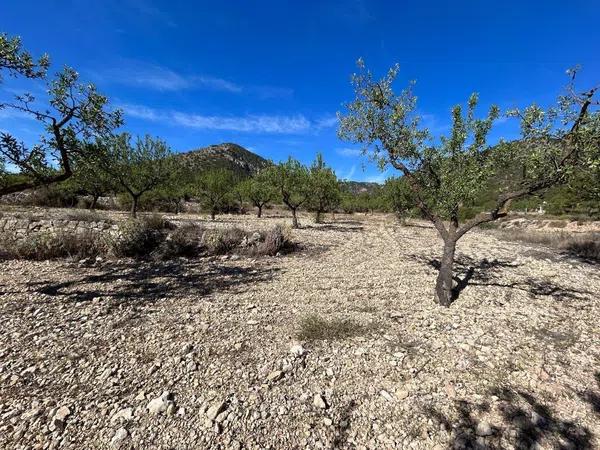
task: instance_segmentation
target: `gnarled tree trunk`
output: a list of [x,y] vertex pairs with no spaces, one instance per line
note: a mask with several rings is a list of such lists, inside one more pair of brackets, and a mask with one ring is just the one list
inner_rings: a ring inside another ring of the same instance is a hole
[[257,218],[261,218],[262,214],[262,205],[258,205],[257,208]]
[[444,246],[443,253],[436,282],[435,293],[435,297],[434,299],[436,303],[445,306],[450,306],[450,305],[454,299],[453,282],[453,269],[456,246],[456,239],[449,238],[444,241]]
[[295,229],[299,228],[299,224],[297,216],[296,208],[291,208],[292,214],[292,228],[296,228]]
[[132,196],[132,201],[130,213],[131,213],[131,217],[135,218],[137,217],[137,213],[139,201],[139,196],[133,195]]

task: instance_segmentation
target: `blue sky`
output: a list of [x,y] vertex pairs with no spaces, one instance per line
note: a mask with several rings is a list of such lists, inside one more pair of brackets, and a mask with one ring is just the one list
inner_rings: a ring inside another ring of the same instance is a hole
[[[64,64],[75,67],[85,80],[93,81],[116,105],[125,109],[127,132],[161,136],[178,152],[222,142],[235,142],[276,161],[293,156],[308,164],[320,150],[339,177],[357,180],[381,180],[392,171],[381,173],[350,145],[337,139],[335,113],[353,97],[349,79],[360,56],[378,76],[397,61],[401,67],[397,88],[414,79],[423,121],[437,134],[448,131],[450,107],[466,100],[472,91],[480,92],[482,111],[492,102],[504,109],[536,102],[546,105],[553,101],[566,81],[565,69],[581,63],[581,86],[600,82],[600,29],[595,22],[600,13],[598,0],[576,1],[390,1],[342,0],[290,2],[282,1],[251,1],[74,0],[4,1],[0,13],[0,31],[21,36],[25,46],[35,54],[50,53],[55,71]],[[0,129],[8,130],[28,143],[34,141],[37,131],[32,120],[0,111]],[[517,137],[515,124],[509,120],[498,124],[492,139]],[[0,94],[4,99],[24,85],[18,80],[5,79]],[[42,89],[28,84],[31,91]]]

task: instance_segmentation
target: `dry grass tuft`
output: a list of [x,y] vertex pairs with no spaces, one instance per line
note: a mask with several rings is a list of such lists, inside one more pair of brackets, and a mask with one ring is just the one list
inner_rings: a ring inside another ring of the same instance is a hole
[[350,319],[341,319],[335,318],[327,319],[315,314],[311,314],[301,319],[300,324],[300,329],[297,335],[298,339],[306,341],[329,340],[339,340],[365,334],[373,326],[365,326]]

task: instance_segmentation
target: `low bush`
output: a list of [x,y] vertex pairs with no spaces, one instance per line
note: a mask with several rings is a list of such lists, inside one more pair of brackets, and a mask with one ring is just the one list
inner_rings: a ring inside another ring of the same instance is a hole
[[233,251],[250,256],[271,256],[292,251],[296,248],[290,238],[289,229],[278,225],[273,228],[265,232],[247,232],[238,228],[231,228],[207,230],[204,234],[202,242],[208,255],[221,255],[233,252]]
[[173,230],[176,228],[174,224],[169,221],[163,216],[154,212],[153,214],[143,216],[139,219],[144,223],[147,228],[153,230],[158,231],[169,230]]
[[247,239],[247,233],[239,228],[228,228],[222,229],[207,230],[204,234],[202,241],[202,243],[209,255],[219,255],[226,254],[240,246],[245,237]]
[[147,257],[157,250],[166,237],[162,233],[163,228],[157,228],[157,223],[151,220],[142,219],[132,219],[121,225],[119,229],[119,235],[111,240],[111,249],[113,254],[118,257]]
[[193,257],[198,255],[202,251],[201,238],[202,240],[203,229],[196,225],[185,225],[176,229],[168,235],[155,252],[154,256],[158,259],[166,260],[177,257]]
[[80,259],[97,256],[106,253],[108,247],[105,239],[97,233],[90,231],[71,233],[64,232],[56,233],[33,233],[25,239],[15,239],[11,236],[4,235],[0,237],[0,257],[8,259],[47,260],[61,258],[75,258]]
[[360,335],[364,334],[370,328],[349,319],[341,319],[335,318],[327,319],[315,314],[311,314],[301,319],[299,331],[297,335],[298,339],[305,341],[328,340],[338,340]]
[[274,256],[280,253],[287,253],[293,250],[295,246],[291,240],[290,237],[289,229],[285,228],[280,225],[277,225],[262,235],[261,234],[261,239],[256,245],[249,248],[249,254],[256,256]]
[[65,219],[74,221],[89,222],[99,222],[114,223],[113,220],[95,211],[88,210],[82,209],[75,209],[67,212],[64,216]]
[[59,186],[51,186],[47,187],[42,187],[33,191],[23,199],[23,204],[28,206],[51,207],[64,207],[68,208],[76,206],[78,202],[78,198],[75,193],[67,189],[63,189]]

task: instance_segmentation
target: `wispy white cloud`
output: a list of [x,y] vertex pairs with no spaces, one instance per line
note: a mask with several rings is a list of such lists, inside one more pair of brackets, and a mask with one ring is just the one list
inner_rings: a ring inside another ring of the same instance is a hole
[[11,108],[2,108],[0,111],[0,119],[25,119],[34,120],[35,116],[26,112],[18,110]]
[[177,91],[197,89],[203,89],[238,94],[247,94],[261,99],[284,98],[291,98],[295,92],[290,88],[265,85],[244,85],[222,78],[203,74],[199,75],[195,74],[191,75],[180,73],[166,67],[141,61],[128,59],[122,59],[117,66],[107,68],[97,71],[90,71],[91,75],[99,81],[160,91]]
[[242,87],[234,83],[220,78],[203,76],[195,76],[190,79],[192,83],[200,87],[204,87],[208,89],[219,91],[225,91],[233,93],[240,93],[244,90]]
[[118,104],[118,108],[122,109],[125,114],[130,117],[151,121],[158,121],[166,118],[166,115],[152,108],[147,107],[142,105],[130,104]]
[[337,154],[338,154],[345,157],[356,157],[361,155],[361,153],[362,153],[360,149],[350,148],[336,148],[335,150]]
[[338,122],[338,118],[335,116],[327,116],[329,117],[324,117],[318,120],[317,123],[317,127],[320,128],[330,128],[336,126]]
[[264,100],[267,99],[284,99],[293,97],[294,90],[290,88],[273,86],[263,85],[252,85],[245,88],[245,91],[257,96],[259,98]]
[[224,116],[195,114],[178,111],[165,111],[134,104],[120,104],[119,106],[127,116],[150,121],[163,121],[185,127],[190,128],[209,130],[218,130],[253,133],[280,134],[298,134],[308,132],[315,127],[314,123],[301,114],[293,115],[269,115],[261,114],[242,116]]
[[225,130],[241,132],[269,133],[278,134],[292,134],[306,132],[311,128],[311,123],[303,115],[287,116],[261,115],[241,116],[209,116],[174,112],[172,116],[176,123],[187,127],[212,130]]
[[354,175],[356,171],[356,165],[353,165],[350,169],[346,174],[346,175],[341,178],[347,180],[352,180]]

